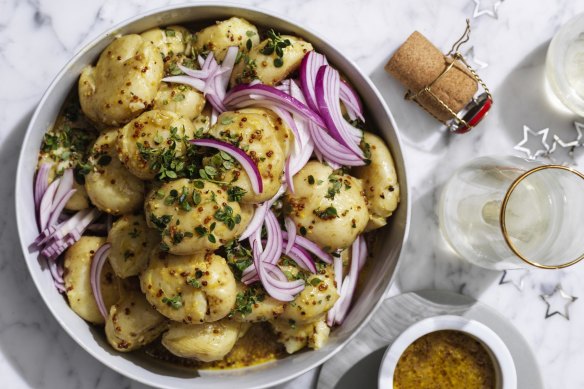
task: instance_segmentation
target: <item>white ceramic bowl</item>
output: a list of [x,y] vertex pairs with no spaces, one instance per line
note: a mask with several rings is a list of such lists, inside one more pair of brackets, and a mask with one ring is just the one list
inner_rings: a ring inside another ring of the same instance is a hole
[[[61,71],[45,93],[32,118],[23,143],[16,178],[16,207],[18,227],[23,252],[33,280],[45,302],[56,319],[77,343],[104,364],[129,377],[150,385],[165,388],[194,388],[211,387],[215,389],[230,388],[258,388],[277,384],[297,376],[321,364],[338,351],[364,326],[382,300],[393,279],[401,249],[406,236],[410,209],[405,167],[395,123],[384,101],[367,76],[360,72],[355,65],[331,45],[314,33],[275,15],[255,9],[221,3],[198,4],[194,5],[180,5],[157,10],[131,19],[103,34],[80,51]],[[374,270],[368,273],[364,288],[356,295],[353,308],[342,326],[332,332],[329,342],[319,350],[298,353],[283,359],[247,369],[219,371],[197,371],[181,369],[158,362],[137,353],[123,354],[115,352],[107,343],[102,330],[89,325],[75,314],[54,288],[48,271],[41,269],[35,254],[29,254],[27,247],[37,234],[33,202],[33,180],[38,153],[43,135],[54,121],[67,94],[76,85],[79,75],[84,67],[95,62],[101,52],[114,38],[116,34],[138,33],[157,26],[190,23],[212,23],[233,16],[243,17],[255,24],[304,37],[350,80],[360,94],[368,111],[368,122],[388,143],[394,158],[401,188],[401,204],[384,229],[378,232],[384,236],[372,249],[374,256],[371,260]]]
[[497,377],[496,389],[516,389],[517,385],[516,371],[513,359],[507,347],[496,333],[483,324],[477,321],[454,315],[445,315],[424,319],[412,325],[401,334],[386,351],[383,357],[379,372],[379,388],[393,388],[393,377],[399,359],[408,346],[421,337],[432,332],[443,330],[454,330],[466,333],[481,342],[492,358]]

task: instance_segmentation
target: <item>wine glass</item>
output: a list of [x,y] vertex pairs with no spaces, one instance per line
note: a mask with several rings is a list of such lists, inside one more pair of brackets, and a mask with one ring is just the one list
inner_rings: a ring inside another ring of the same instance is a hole
[[535,161],[512,156],[499,157],[480,157],[461,167],[446,184],[440,200],[439,213],[441,231],[453,249],[465,259],[481,267],[500,270],[534,266],[539,268],[556,269],[572,265],[584,258],[584,174],[562,165],[548,165]]

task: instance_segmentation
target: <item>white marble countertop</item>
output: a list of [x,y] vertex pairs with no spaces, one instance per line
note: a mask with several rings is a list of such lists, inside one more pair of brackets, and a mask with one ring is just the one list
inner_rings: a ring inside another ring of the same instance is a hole
[[[470,295],[497,309],[517,326],[530,344],[538,359],[546,388],[583,388],[584,344],[584,263],[562,271],[513,271],[504,276],[501,272],[487,271],[464,263],[445,246],[439,232],[434,208],[440,187],[456,167],[478,155],[514,153],[513,146],[522,139],[523,124],[535,130],[546,128],[566,140],[575,136],[573,122],[576,117],[553,108],[547,101],[543,69],[548,42],[560,26],[584,8],[582,1],[479,0],[443,0],[386,1],[329,0],[275,1],[247,0],[242,2],[275,11],[320,33],[356,62],[375,82],[393,111],[403,139],[412,196],[411,233],[401,259],[401,270],[391,293],[424,289],[445,289]],[[0,6],[0,197],[5,201],[0,213],[0,386],[8,388],[135,388],[142,387],[103,366],[84,351],[62,330],[43,304],[26,270],[19,246],[15,225],[13,184],[18,151],[29,119],[42,93],[59,70],[79,48],[112,25],[144,11],[173,3],[162,0],[141,1],[1,0]],[[471,19],[473,33],[468,48],[473,47],[476,64],[493,93],[495,102],[492,112],[481,126],[465,136],[448,136],[438,131],[439,126],[415,105],[403,100],[403,90],[382,71],[391,52],[416,28],[446,52],[462,32],[466,17]],[[566,294],[581,297],[570,305],[558,293],[551,300],[549,309],[541,295],[551,294],[560,283]],[[584,157],[580,157],[579,166],[584,168]]]

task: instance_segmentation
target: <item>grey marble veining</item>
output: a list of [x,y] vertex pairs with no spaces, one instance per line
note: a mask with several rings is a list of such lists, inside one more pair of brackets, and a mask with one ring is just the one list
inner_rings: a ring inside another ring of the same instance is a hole
[[[522,290],[509,283],[499,284],[502,274],[476,268],[461,261],[444,243],[438,229],[435,206],[442,186],[454,169],[476,156],[500,153],[514,153],[513,146],[521,140],[524,123],[535,130],[548,127],[563,139],[569,139],[575,116],[553,109],[546,96],[543,68],[547,46],[555,31],[572,16],[584,10],[584,2],[566,0],[550,1],[507,0],[500,3],[497,19],[484,15],[472,19],[476,4],[471,0],[413,0],[409,1],[359,0],[248,0],[240,2],[278,12],[320,33],[353,59],[371,76],[394,113],[403,137],[413,200],[410,238],[404,251],[398,280],[391,293],[424,289],[445,289],[470,295],[500,311],[521,331],[536,354],[547,388],[584,388],[584,377],[580,373],[584,360],[584,283],[584,263],[558,272],[532,270],[524,277]],[[0,214],[0,388],[135,388],[142,387],[103,366],[83,350],[66,334],[44,306],[28,275],[19,247],[15,226],[13,187],[17,155],[28,120],[43,92],[57,72],[76,51],[109,27],[141,12],[177,2],[159,0],[147,1],[2,0],[0,4],[0,196]],[[466,17],[471,17],[473,30],[470,46],[476,59],[489,64],[479,72],[494,93],[495,105],[485,122],[466,136],[449,136],[439,131],[439,126],[415,105],[403,100],[403,89],[383,72],[383,66],[394,49],[416,28],[446,52],[462,32]],[[545,320],[546,306],[540,295],[551,293],[560,281],[566,293],[579,297],[570,307],[570,321],[556,314]],[[305,387],[311,381],[309,376],[287,387]],[[481,9],[489,9],[496,1],[481,0]],[[584,157],[580,157],[579,167],[584,168]]]

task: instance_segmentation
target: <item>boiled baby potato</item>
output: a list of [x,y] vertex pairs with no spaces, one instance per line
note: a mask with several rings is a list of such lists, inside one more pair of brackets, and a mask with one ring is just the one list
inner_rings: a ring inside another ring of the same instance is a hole
[[163,315],[175,321],[192,324],[217,321],[228,315],[234,305],[236,297],[236,284],[234,276],[224,258],[210,253],[206,254],[202,253],[178,256],[159,251],[153,251],[148,266],[140,275],[141,288],[149,302]]
[[96,141],[92,149],[89,159],[92,169],[85,177],[85,188],[92,203],[101,210],[116,215],[130,213],[140,209],[144,200],[144,183],[128,171],[117,157],[116,149],[118,130],[112,129],[102,133]]
[[111,346],[118,351],[127,352],[137,349],[155,340],[168,326],[167,319],[159,313],[149,304],[144,295],[139,289],[133,290],[128,290],[124,292],[122,298],[110,308],[108,317],[105,327],[105,331],[107,339]]
[[[91,264],[94,258],[95,252],[106,242],[105,238],[99,237],[83,236],[65,252],[64,263],[64,278],[67,297],[71,308],[76,313],[83,319],[95,324],[103,324],[105,320],[101,314],[98,307],[91,287],[90,278]],[[109,263],[106,261],[102,270],[100,282],[100,286],[105,305],[108,310],[119,298],[120,294],[118,281]]]
[[275,299],[267,294],[263,289],[253,286],[248,286],[238,281],[237,286],[237,298],[230,317],[235,321],[252,323],[273,320],[280,316],[284,310],[284,302]]
[[77,211],[89,208],[90,202],[87,192],[84,185],[74,181],[72,188],[76,190],[75,192],[68,201],[66,205],[65,204],[65,209],[72,211]]
[[241,209],[238,202],[228,200],[227,192],[218,185],[209,181],[199,180],[180,179],[163,184],[157,189],[151,191],[146,200],[145,207],[146,218],[150,227],[158,229],[162,236],[162,246],[172,254],[185,255],[196,253],[213,251],[240,235],[251,218],[251,211],[247,209],[243,219]]
[[364,142],[369,145],[371,164],[353,168],[352,174],[363,181],[363,186],[368,199],[368,204],[370,215],[370,220],[367,226],[367,230],[371,230],[382,227],[387,223],[386,219],[392,215],[399,202],[400,190],[395,167],[392,157],[384,141],[378,136],[368,132],[364,132]]
[[170,26],[165,28],[155,28],[147,31],[139,35],[145,40],[149,42],[158,48],[164,57],[173,54],[179,54],[184,53],[193,35],[185,28],[181,26]]
[[111,248],[109,252],[108,259],[113,269],[118,277],[123,278],[138,275],[147,265],[149,256],[152,250],[159,243],[159,234],[154,230],[149,228],[143,215],[124,215],[114,222],[108,234],[107,240],[111,244]]
[[188,140],[194,136],[194,128],[191,121],[181,117],[176,113],[164,110],[152,110],[144,113],[120,129],[117,147],[118,157],[131,173],[144,180],[151,180],[155,178],[158,172],[154,167],[157,157],[164,153],[170,153],[175,158],[180,158],[186,153]]
[[195,36],[194,49],[201,54],[209,51],[213,52],[215,59],[220,62],[224,59],[228,48],[232,46],[238,46],[240,50],[247,50],[248,44],[248,39],[251,43],[251,47],[259,44],[259,35],[256,27],[244,19],[233,17],[227,20],[219,21],[214,25],[208,27],[196,33]]
[[316,161],[310,161],[293,177],[295,193],[287,192],[284,198],[290,216],[297,226],[298,232],[325,249],[331,250],[347,248],[353,243],[357,236],[363,232],[369,220],[369,214],[367,206],[367,200],[360,180]]
[[316,274],[311,274],[306,278],[306,282],[304,290],[296,296],[293,301],[285,305],[281,318],[290,320],[302,324],[315,321],[324,316],[327,311],[331,309],[339,297],[334,280],[334,273],[332,265],[326,265]]
[[207,362],[221,360],[230,352],[242,333],[243,324],[226,319],[211,323],[195,324],[171,323],[169,330],[162,336],[162,343],[172,354],[185,358],[192,358],[200,361]]
[[[289,41],[290,45],[282,49],[284,54],[280,58],[273,49],[273,52],[265,47],[273,43],[271,39],[266,39],[252,49],[248,55],[249,61],[241,60],[233,70],[230,82],[232,86],[243,83],[249,83],[257,78],[264,84],[269,85],[274,85],[285,79],[300,66],[300,64],[306,53],[313,50],[312,45],[300,38],[288,35],[281,35],[281,41]],[[250,69],[249,60],[255,64],[254,69]]]
[[290,321],[278,319],[271,322],[274,331],[278,336],[278,342],[284,345],[287,352],[291,354],[296,352],[307,346],[313,349],[320,349],[327,341],[330,333],[330,329],[323,318],[319,320],[314,322],[299,325]]
[[255,193],[251,186],[251,183],[247,174],[239,165],[225,172],[223,180],[246,191],[241,200],[244,203],[259,203],[271,199],[281,187],[283,172],[291,138],[290,132],[285,124],[276,120],[271,110],[251,108],[224,112],[219,116],[215,125],[210,128],[209,135],[217,139],[236,144],[254,161],[260,173],[263,184],[263,193]]
[[191,121],[200,115],[205,105],[205,98],[202,93],[195,90],[189,86],[178,84],[174,84],[162,82],[154,101],[153,109],[158,110],[164,110],[171,111]]
[[163,74],[163,61],[159,49],[151,43],[145,40],[140,35],[132,34],[117,38],[102,52],[96,66],[89,66],[84,69],[80,77],[78,86],[79,98],[82,110],[88,118],[97,123],[106,126],[118,126],[123,125],[143,112],[152,102],[158,90]]

